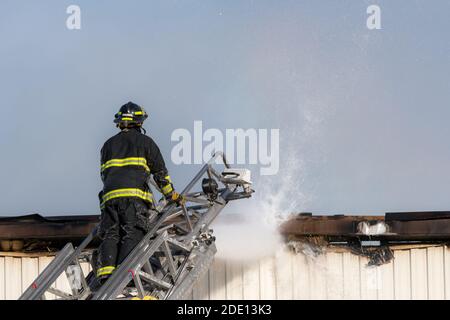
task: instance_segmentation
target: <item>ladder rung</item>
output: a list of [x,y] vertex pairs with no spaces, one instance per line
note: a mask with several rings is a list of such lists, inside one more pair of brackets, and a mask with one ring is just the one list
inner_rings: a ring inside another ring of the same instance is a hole
[[163,249],[163,250],[165,253],[169,269],[171,276],[172,274],[172,279],[175,279],[176,275],[176,269],[174,261],[168,244],[167,241],[164,241],[162,245]]
[[145,293],[139,273],[137,273],[134,277],[134,283],[136,288],[138,292],[139,297],[142,298],[145,296]]
[[154,273],[151,265],[149,261],[145,262],[142,268],[144,271],[152,276],[154,275]]
[[167,241],[168,242],[173,245],[186,251],[190,251],[192,249],[190,248],[186,245],[181,242],[178,241],[172,238],[168,238]]
[[50,293],[55,294],[55,295],[60,297],[64,299],[72,300],[76,299],[76,296],[73,296],[62,291],[58,289],[51,287],[50,287],[46,290]]
[[139,275],[146,281],[154,284],[166,290],[171,288],[172,286],[170,283],[166,282],[155,277],[143,271],[139,271]]

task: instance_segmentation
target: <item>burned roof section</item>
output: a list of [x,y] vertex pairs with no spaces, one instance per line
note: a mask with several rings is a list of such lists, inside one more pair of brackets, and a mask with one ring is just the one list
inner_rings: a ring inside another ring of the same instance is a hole
[[45,239],[58,238],[84,238],[93,228],[99,221],[99,215],[91,215],[43,217],[38,214],[29,215],[16,217],[8,217],[0,218],[0,239],[18,239],[41,238]]
[[387,213],[383,216],[352,216],[338,215],[330,216],[326,215],[316,216],[309,213],[304,213],[296,215],[281,224],[280,229],[281,234],[288,237],[298,237],[319,236],[324,237],[330,241],[365,240],[377,240],[390,243],[403,242],[446,242],[450,241],[450,212],[446,211],[441,211],[437,212],[411,212]]
[[353,216],[337,215],[331,216],[325,215],[315,216],[310,213],[303,213],[293,216],[282,224],[279,229],[289,246],[295,251],[300,251],[307,255],[317,256],[327,248],[350,250],[354,254],[367,257],[369,266],[380,265],[387,263],[394,258],[392,249],[397,246],[407,248],[426,245],[445,244],[450,244],[450,212],[443,211],[441,212],[413,212],[387,213],[383,216]]
[[0,250],[5,251],[57,251],[65,244],[70,241],[76,244],[82,241],[92,230],[99,221],[99,215],[80,215],[64,216],[44,217],[38,214],[29,215],[14,217],[6,217],[0,218]]

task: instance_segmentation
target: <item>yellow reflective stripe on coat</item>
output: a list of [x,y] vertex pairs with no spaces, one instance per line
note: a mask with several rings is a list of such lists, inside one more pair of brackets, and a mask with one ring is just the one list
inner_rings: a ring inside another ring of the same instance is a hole
[[170,176],[168,175],[164,177],[164,180],[169,183],[160,189],[164,195],[166,195],[170,194],[173,190],[172,181]]
[[114,266],[108,266],[100,268],[97,271],[97,277],[99,277],[105,275],[110,275],[114,271],[116,267]]
[[132,121],[133,119],[134,118],[126,117],[122,117],[121,120],[124,121]]
[[166,195],[172,192],[173,190],[173,188],[171,184],[167,184],[169,185],[164,186],[161,190],[164,195]]
[[146,192],[136,188],[125,188],[123,189],[119,189],[113,190],[103,195],[102,200],[102,205],[103,207],[104,203],[112,199],[122,197],[137,197],[147,201],[152,202],[152,195],[150,192]]
[[151,171],[147,164],[147,160],[145,158],[141,157],[130,157],[128,158],[116,159],[112,159],[101,165],[101,171],[103,171],[108,168],[113,167],[119,167],[133,165],[139,166],[143,166],[147,172]]

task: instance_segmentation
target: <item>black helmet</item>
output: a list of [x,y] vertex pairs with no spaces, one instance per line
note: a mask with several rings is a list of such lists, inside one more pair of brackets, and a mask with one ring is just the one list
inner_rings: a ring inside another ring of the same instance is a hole
[[120,127],[141,126],[146,119],[147,119],[148,115],[144,109],[144,108],[132,102],[128,102],[121,107],[119,111],[115,116],[114,122]]

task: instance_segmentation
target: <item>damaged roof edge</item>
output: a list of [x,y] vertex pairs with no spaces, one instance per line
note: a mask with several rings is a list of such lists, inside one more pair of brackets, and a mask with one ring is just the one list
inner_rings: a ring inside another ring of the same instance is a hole
[[437,240],[442,241],[446,241],[450,240],[450,212],[446,211],[440,211],[434,212],[428,211],[426,212],[412,212],[388,213],[384,216],[347,216],[343,215],[327,216],[314,216],[310,214],[301,214],[294,216],[282,223],[279,229],[281,234],[288,236],[323,236],[331,238],[369,238],[373,240],[379,240],[432,241]]
[[99,215],[58,216],[48,217],[43,217],[38,214],[33,214],[31,215],[12,217],[6,217],[0,218],[0,239],[52,239],[75,238],[85,238],[99,221]]

